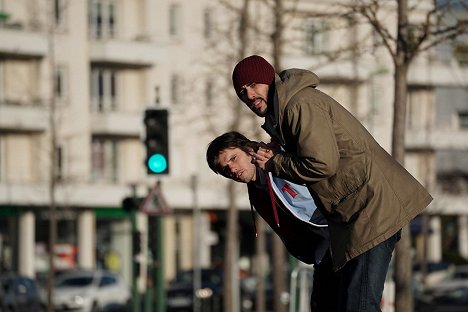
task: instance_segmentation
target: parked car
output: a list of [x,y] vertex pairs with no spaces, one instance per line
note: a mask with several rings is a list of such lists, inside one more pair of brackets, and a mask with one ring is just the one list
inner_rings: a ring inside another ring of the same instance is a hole
[[415,298],[415,312],[464,312],[468,311],[468,284],[465,280],[464,283],[455,283],[450,286],[446,285],[440,288],[438,287],[434,287],[420,296]]
[[201,269],[201,288],[194,294],[193,287],[194,275],[192,270],[182,271],[176,275],[175,279],[171,281],[167,290],[167,312],[172,312],[193,311],[194,303],[194,296],[199,300],[200,306],[205,308],[210,311],[222,311],[222,299],[223,275],[222,270],[216,269]]
[[53,303],[55,311],[70,310],[88,312],[116,310],[125,311],[130,308],[131,295],[130,291],[126,285],[118,275],[108,271],[100,270],[93,271],[83,270],[74,270],[69,272],[60,274],[55,283],[53,293]]
[[464,280],[468,281],[468,265],[458,265],[454,267],[453,272],[451,275],[451,278],[455,280]]
[[[257,311],[256,302],[258,281],[256,277],[250,276],[243,279],[240,284],[241,288],[241,311],[246,312]],[[265,306],[266,312],[273,311],[274,303],[274,292],[272,278],[269,274],[265,279],[264,291],[265,291],[264,297],[265,301]],[[284,294],[289,300],[289,293]]]
[[26,312],[41,312],[45,310],[41,303],[39,288],[35,280],[31,278],[12,273],[8,273],[0,276],[0,311],[19,312],[23,311]]
[[450,263],[446,262],[428,262],[425,268],[424,285],[422,283],[423,276],[420,263],[415,263],[413,266],[413,276],[416,289],[417,291],[421,286],[427,286],[431,287],[438,284],[443,281],[449,279],[453,273],[454,269],[454,265]]
[[465,266],[458,266],[452,267],[446,278],[440,281],[436,284],[429,287],[415,297],[415,310],[418,312],[455,312],[468,311],[468,266],[464,265]]

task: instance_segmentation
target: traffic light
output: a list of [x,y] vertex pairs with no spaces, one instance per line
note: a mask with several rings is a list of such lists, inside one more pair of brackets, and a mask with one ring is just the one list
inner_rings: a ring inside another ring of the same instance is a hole
[[145,162],[148,174],[169,174],[169,144],[168,121],[168,109],[145,109],[144,122],[146,130],[145,147],[146,145],[146,162]]
[[143,200],[143,198],[125,197],[122,201],[122,207],[124,211],[131,213],[129,212],[137,211],[139,208]]

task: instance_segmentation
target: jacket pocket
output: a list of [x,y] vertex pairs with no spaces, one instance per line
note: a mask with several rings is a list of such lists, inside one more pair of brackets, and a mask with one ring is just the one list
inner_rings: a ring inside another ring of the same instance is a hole
[[338,200],[333,201],[331,204],[331,212],[330,216],[334,221],[342,223],[350,223],[357,219],[360,213],[365,207],[367,203],[368,194],[367,193],[367,183],[364,183],[355,190],[346,196]]

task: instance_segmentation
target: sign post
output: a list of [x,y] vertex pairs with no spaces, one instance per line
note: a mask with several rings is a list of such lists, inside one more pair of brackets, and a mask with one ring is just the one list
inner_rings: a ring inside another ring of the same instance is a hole
[[165,299],[163,268],[164,261],[163,256],[163,224],[162,219],[163,215],[172,212],[161,190],[161,183],[158,181],[145,199],[140,207],[140,211],[149,215],[148,219],[149,239],[149,247],[152,252],[152,257],[151,268],[153,283],[152,281],[153,293],[155,294],[156,308],[156,312],[165,312]]

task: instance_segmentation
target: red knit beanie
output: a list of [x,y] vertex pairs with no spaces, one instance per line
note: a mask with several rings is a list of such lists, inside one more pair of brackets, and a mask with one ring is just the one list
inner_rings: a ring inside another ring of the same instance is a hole
[[256,55],[252,55],[245,58],[238,63],[235,67],[232,74],[232,78],[234,89],[239,96],[239,92],[244,85],[251,83],[260,83],[270,85],[274,81],[275,75],[275,71],[272,65],[260,56]]

